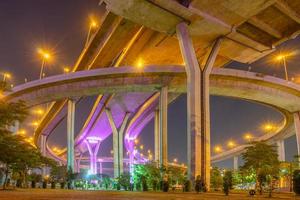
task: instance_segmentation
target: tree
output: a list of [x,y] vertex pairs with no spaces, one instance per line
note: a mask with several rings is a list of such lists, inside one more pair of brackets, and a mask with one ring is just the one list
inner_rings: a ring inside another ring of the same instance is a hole
[[211,170],[211,188],[215,190],[216,191],[220,190],[221,186],[222,188],[223,183],[223,179],[221,175],[220,169],[217,167],[213,167]]
[[276,151],[276,146],[267,144],[266,143],[262,141],[263,142],[255,142],[251,144],[253,145],[246,148],[246,152],[243,153],[242,156],[245,162],[242,168],[245,172],[245,170],[249,171],[254,170],[256,175],[256,186],[259,190],[260,194],[262,194],[262,187],[264,182],[266,182],[267,178],[267,177],[272,180],[269,181],[270,190],[272,190],[272,183],[273,178],[277,176],[279,172],[279,167],[280,163],[278,159],[278,155]]
[[68,174],[66,165],[58,166],[59,165],[54,165],[54,167],[53,165],[51,169],[50,176],[51,180],[55,182],[64,183],[68,180],[67,179]]
[[118,184],[123,187],[126,191],[129,189],[130,185],[130,174],[128,173],[124,173],[118,177]]
[[225,171],[225,173],[223,179],[223,190],[226,196],[229,194],[230,189],[232,189],[232,179],[233,181],[232,171],[228,170],[230,171]]
[[31,173],[33,174],[30,174],[28,178],[29,178],[29,181],[31,181],[31,188],[35,188],[36,187],[36,183],[39,182],[43,181],[42,180],[42,178],[41,174]]

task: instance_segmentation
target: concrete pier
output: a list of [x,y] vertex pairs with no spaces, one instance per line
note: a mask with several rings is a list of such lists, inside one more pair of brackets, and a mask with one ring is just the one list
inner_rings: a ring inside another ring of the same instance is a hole
[[69,99],[68,101],[68,105],[67,122],[67,168],[73,172],[74,172],[74,131],[75,113],[75,105],[76,101],[71,99]]
[[111,111],[108,108],[105,110],[111,127],[113,134],[113,149],[114,155],[113,153],[114,161],[114,178],[116,178],[123,174],[123,150],[124,136],[123,138],[125,128],[126,128],[130,113],[126,113],[123,119],[119,131],[114,121]]
[[165,168],[168,164],[168,154],[167,135],[167,130],[168,110],[168,87],[162,87],[160,92],[159,109],[159,165],[161,166],[165,166]]
[[277,146],[278,156],[279,161],[285,161],[285,151],[284,140],[282,139],[283,140],[278,140],[276,143]]
[[210,133],[209,88],[209,77],[220,46],[221,39],[217,39],[212,48],[207,58],[206,63],[202,66],[199,65],[197,58],[188,29],[188,25],[183,22],[177,25],[176,30],[182,56],[185,64],[185,68],[187,75],[187,137],[188,145],[187,143],[188,161],[188,178],[193,181],[199,174],[209,190],[210,180]]

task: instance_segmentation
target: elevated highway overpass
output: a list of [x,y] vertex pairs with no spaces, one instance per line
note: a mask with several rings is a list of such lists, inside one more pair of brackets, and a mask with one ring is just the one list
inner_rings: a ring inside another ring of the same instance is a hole
[[[48,136],[62,119],[67,115],[67,103],[72,110],[78,101],[85,95],[100,94],[84,126],[75,142],[78,155],[88,147],[82,148],[79,136],[86,135],[85,131],[104,120],[117,128],[121,128],[125,118],[130,128],[124,129],[127,139],[133,137],[133,132],[139,132],[152,117],[159,101],[164,103],[161,108],[166,110],[167,103],[179,93],[184,92],[184,88],[188,88],[188,142],[188,175],[190,179],[198,175],[202,176],[205,182],[209,182],[210,145],[209,118],[209,88],[211,94],[230,96],[237,95],[241,98],[248,99],[274,106],[287,116],[283,127],[288,126],[292,118],[291,113],[298,111],[297,88],[293,83],[290,88],[284,81],[273,87],[272,76],[265,83],[259,73],[248,79],[244,77],[245,82],[236,79],[235,75],[239,76],[247,75],[247,72],[239,72],[227,71],[229,76],[218,74],[223,72],[212,68],[223,67],[232,61],[238,61],[244,63],[251,63],[274,51],[276,47],[287,40],[295,37],[299,34],[300,26],[300,18],[297,12],[300,8],[300,3],[296,1],[268,0],[238,1],[225,0],[220,3],[211,3],[205,0],[194,0],[188,1],[174,0],[160,1],[146,0],[104,0],[100,7],[104,11],[101,16],[99,28],[93,32],[75,65],[72,73],[65,76],[51,77],[40,82],[36,82],[17,88],[14,98],[24,98],[29,100],[29,105],[35,105],[42,102],[55,101],[35,132],[35,143],[41,142],[41,151],[46,154],[46,141]],[[128,72],[120,67],[120,71],[94,71],[90,73],[83,71],[101,68],[112,68],[122,66],[136,66],[141,63],[145,65],[184,65],[185,69],[175,75],[168,72],[162,76],[159,71],[154,73],[157,77],[140,73]],[[116,93],[121,91],[128,92],[135,98],[136,92],[148,92],[152,89],[152,94],[147,97],[137,95],[141,105],[135,105],[135,112],[126,115],[123,108],[120,116],[115,116],[113,109],[104,109],[120,105],[124,96]],[[165,115],[156,130],[165,140],[167,131]],[[120,118],[115,124],[105,116],[111,112],[113,118]],[[262,83],[254,90],[248,87],[256,82]],[[166,154],[157,155],[162,162],[167,160]],[[235,82],[240,88],[233,91],[231,83]],[[75,119],[72,113],[68,113],[70,123]],[[265,89],[273,93],[272,97],[268,97],[268,93],[261,92]],[[165,82],[170,88],[158,89],[157,86],[164,86]],[[160,150],[167,145],[164,140],[159,146]],[[73,136],[74,129],[69,129],[67,134]],[[167,98],[166,91],[176,94]],[[37,100],[30,100],[30,94],[35,96]],[[120,131],[114,130],[115,136],[120,135]],[[172,88],[173,83],[178,86],[183,88]],[[58,93],[46,94],[57,89]],[[187,80],[178,76],[184,76],[186,71]],[[97,79],[106,77],[107,82]],[[127,88],[121,83],[130,84]],[[70,91],[73,86],[78,90]],[[223,89],[217,84],[223,84]],[[128,149],[131,145],[125,143]],[[109,73],[116,78],[109,77]],[[74,101],[69,101],[69,96]],[[199,138],[202,133],[203,139]],[[131,76],[127,78],[122,76]]]

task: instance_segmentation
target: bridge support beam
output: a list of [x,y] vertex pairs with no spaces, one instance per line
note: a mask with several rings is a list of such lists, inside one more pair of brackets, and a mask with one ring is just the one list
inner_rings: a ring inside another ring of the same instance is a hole
[[[40,140],[40,149],[42,156],[46,157],[46,140],[47,136],[45,135],[41,135]],[[46,167],[43,167],[42,170],[42,174],[43,178],[45,176],[47,172],[45,171],[47,171]]]
[[75,113],[75,105],[76,101],[71,99],[69,99],[68,102],[67,122],[67,168],[73,172],[74,172],[74,158],[75,160],[74,153],[74,131]]
[[162,87],[160,92],[159,109],[159,148],[158,146],[159,152],[159,165],[167,167],[168,161],[168,155],[167,136],[167,130],[168,110],[168,87],[164,86],[165,87]]
[[155,110],[154,125],[154,157],[155,163],[156,161],[159,165],[161,163],[160,154],[160,139],[159,130],[160,132],[159,124],[160,120],[159,119],[159,109],[157,109]]
[[199,174],[209,190],[210,180],[210,126],[209,93],[209,77],[220,46],[221,38],[217,39],[212,48],[212,49],[207,58],[204,66],[200,66],[188,31],[188,25],[183,22],[178,24],[176,28],[177,35],[181,52],[185,65],[187,76],[187,137],[188,145],[187,143],[188,161],[188,178],[193,181]]
[[238,156],[234,156],[233,159],[233,167],[234,171],[237,171],[239,166],[238,163]]
[[280,140],[276,142],[278,155],[278,160],[281,161],[285,161],[285,151],[284,140]]
[[123,174],[123,143],[124,141],[123,137],[125,128],[126,128],[130,113],[126,113],[122,121],[120,129],[118,130],[117,126],[115,123],[110,109],[105,109],[112,131],[113,135],[113,149],[114,155],[113,153],[114,161],[114,178],[116,178]]
[[76,165],[76,172],[79,173],[80,173],[81,165],[81,163],[82,153],[78,159],[77,158]]
[[294,122],[296,135],[297,147],[297,155],[300,156],[300,112],[296,112],[293,114],[294,118]]
[[93,174],[97,174],[97,157],[99,149],[101,143],[100,140],[88,140],[88,139],[85,141],[89,152],[90,158],[90,173]]

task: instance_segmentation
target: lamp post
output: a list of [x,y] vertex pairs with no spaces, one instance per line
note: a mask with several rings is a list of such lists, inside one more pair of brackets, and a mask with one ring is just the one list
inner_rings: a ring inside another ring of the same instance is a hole
[[291,55],[293,54],[291,53],[287,54],[281,54],[276,57],[276,58],[278,61],[282,61],[284,67],[285,73],[285,79],[288,81],[289,80],[287,68],[286,58],[290,56]]
[[38,52],[42,59],[42,64],[41,66],[39,79],[41,80],[43,77],[44,68],[46,63],[46,61],[48,61],[51,57],[50,53],[47,51],[43,49],[39,48],[38,47]]
[[9,73],[5,72],[4,74],[3,72],[3,82],[7,81],[5,80],[11,78],[11,75]]
[[89,28],[86,41],[85,45],[86,47],[89,41],[92,30],[93,29],[97,27],[97,22],[95,20],[91,19],[90,22]]

